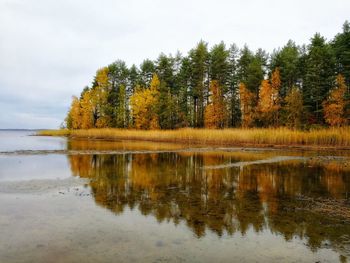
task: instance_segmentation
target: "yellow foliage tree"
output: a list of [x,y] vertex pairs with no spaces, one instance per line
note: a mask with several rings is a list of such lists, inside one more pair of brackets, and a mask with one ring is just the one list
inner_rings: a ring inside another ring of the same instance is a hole
[[210,128],[223,128],[224,126],[225,117],[224,106],[223,97],[221,88],[219,85],[218,81],[214,80],[213,79],[210,83],[210,87],[211,95],[210,100],[211,100],[210,104],[206,106],[205,113],[205,127]]
[[297,87],[293,87],[289,92],[285,98],[285,105],[284,109],[286,113],[286,124],[288,127],[296,129],[300,128],[302,119],[303,109],[303,101],[302,94],[298,88]]
[[272,100],[271,115],[272,115],[274,127],[279,125],[279,111],[281,107],[281,101],[279,93],[280,92],[281,84],[280,73],[279,68],[276,68],[273,72],[271,78],[271,94]]
[[98,70],[96,74],[95,80],[96,84],[92,89],[91,94],[91,100],[92,108],[94,113],[94,117],[96,118],[95,122],[95,126],[98,128],[108,127],[109,122],[110,122],[109,118],[105,113],[105,109],[108,104],[107,101],[107,97],[110,87],[109,79],[108,75],[109,71],[107,67]]
[[244,83],[240,83],[239,86],[240,97],[240,101],[242,117],[242,127],[246,128],[252,126],[254,119],[254,107],[255,95],[247,89],[246,85]]
[[345,96],[347,89],[344,78],[340,73],[336,79],[336,85],[330,92],[328,97],[323,103],[324,118],[327,123],[332,126],[342,126],[347,124],[346,109],[346,101]]
[[81,111],[81,128],[84,129],[94,128],[93,110],[93,106],[91,98],[91,91],[86,91],[80,101]]
[[140,129],[159,129],[159,118],[156,110],[160,92],[159,93],[160,82],[158,76],[154,74],[150,84],[150,87],[145,89],[138,88],[135,92],[130,98],[130,102],[132,110],[132,115],[134,120],[134,124],[135,128]]
[[80,129],[81,127],[81,110],[80,103],[79,99],[75,96],[73,96],[72,99],[71,107],[68,115],[67,122],[67,127],[71,129]]

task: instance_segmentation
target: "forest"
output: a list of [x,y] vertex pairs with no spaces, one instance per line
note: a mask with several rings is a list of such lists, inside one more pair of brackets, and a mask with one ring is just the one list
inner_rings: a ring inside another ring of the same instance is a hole
[[148,130],[159,129],[174,129],[188,127],[198,128],[269,127],[287,127],[293,129],[307,129],[328,126],[347,126],[350,122],[350,24],[347,20],[343,25],[342,31],[329,41],[319,33],[314,34],[307,45],[298,45],[290,39],[282,48],[277,48],[270,54],[261,49],[252,52],[246,44],[242,49],[233,44],[227,46],[223,41],[211,47],[202,40],[184,56],[179,51],[174,55],[161,53],[156,60],[145,59],[139,67],[135,65],[128,67],[124,61],[118,60],[111,64],[97,70],[90,86],[86,86],[78,97],[74,96],[64,124],[69,129],[112,128],[127,128]]

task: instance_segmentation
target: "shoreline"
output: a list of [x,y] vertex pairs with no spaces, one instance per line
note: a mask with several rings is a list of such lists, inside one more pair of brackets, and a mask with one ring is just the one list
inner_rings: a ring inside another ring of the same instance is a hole
[[45,136],[66,137],[77,140],[106,141],[129,141],[152,142],[181,144],[189,146],[234,147],[272,149],[313,150],[350,150],[350,128],[332,128],[310,131],[304,131],[290,130],[285,128],[271,129],[224,129],[220,130],[198,129],[160,130],[139,130],[117,129],[99,129],[77,130],[47,130],[39,131],[33,136]]
[[[214,141],[206,141],[204,145],[203,142],[192,140],[189,144],[188,140],[184,140],[174,139],[176,140],[168,139],[170,140],[164,139],[131,138],[115,137],[114,139],[106,138],[90,137],[86,137],[64,136],[73,139],[83,140],[85,139],[93,141],[133,141],[146,142],[165,143],[169,143],[180,144],[189,146],[197,146],[217,148],[224,147],[233,148],[256,149],[254,148],[270,150],[305,150],[341,150],[350,151],[350,146],[341,146],[319,145],[300,145],[266,144],[242,143],[218,143]],[[42,136],[41,134],[37,136]]]

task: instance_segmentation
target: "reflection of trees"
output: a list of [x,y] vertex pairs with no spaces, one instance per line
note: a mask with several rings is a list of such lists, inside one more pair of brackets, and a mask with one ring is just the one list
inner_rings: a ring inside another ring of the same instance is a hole
[[311,166],[306,163],[291,161],[283,163],[253,165],[242,168],[212,169],[202,169],[202,167],[240,160],[232,155],[218,155],[202,153],[159,153],[153,154],[89,155],[73,155],[69,157],[73,174],[82,177],[91,179],[90,185],[97,203],[117,213],[121,213],[127,207],[139,209],[143,215],[153,215],[159,222],[172,220],[176,224],[183,220],[198,237],[204,236],[207,229],[216,233],[220,236],[225,232],[232,235],[237,231],[244,234],[251,228],[258,232],[268,228],[274,233],[282,234],[287,241],[296,236],[302,238],[307,237],[309,245],[313,248],[319,248],[325,240],[329,240],[334,245],[340,242],[339,237],[344,231],[350,234],[350,226],[342,224],[334,224],[334,219],[326,215],[319,215],[303,209],[303,201],[297,200],[297,196],[344,198],[344,194],[350,187],[350,180],[344,171],[336,170],[330,172],[320,166]]

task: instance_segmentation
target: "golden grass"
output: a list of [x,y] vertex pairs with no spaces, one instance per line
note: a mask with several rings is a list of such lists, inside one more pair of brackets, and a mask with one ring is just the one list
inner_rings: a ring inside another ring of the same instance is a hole
[[60,129],[58,130],[41,130],[36,133],[36,135],[45,136],[69,136],[71,134],[71,130],[65,129]]
[[250,129],[225,129],[221,130],[209,129],[193,129],[189,128],[174,130],[150,130],[112,129],[107,128],[101,129],[75,130],[51,130],[38,132],[38,135],[55,136],[69,136],[77,138],[107,139],[112,140],[136,140],[166,142],[179,142],[189,144],[218,145],[230,146],[245,145],[270,146],[325,146],[350,147],[350,126],[343,128],[326,128],[318,130],[306,131],[300,131],[283,128],[271,129],[273,128],[263,129],[254,128]]

